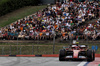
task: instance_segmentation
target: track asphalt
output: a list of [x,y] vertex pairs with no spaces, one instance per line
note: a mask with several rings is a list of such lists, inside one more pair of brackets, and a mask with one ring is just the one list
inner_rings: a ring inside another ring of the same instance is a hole
[[[98,63],[100,62],[98,62],[100,58],[97,57],[95,61],[90,63],[89,63],[85,61],[61,61],[63,62],[59,61],[59,58],[57,57],[0,57],[0,66],[91,66],[92,63],[93,66],[98,66],[99,64]],[[95,64],[96,65],[94,65],[94,64]]]

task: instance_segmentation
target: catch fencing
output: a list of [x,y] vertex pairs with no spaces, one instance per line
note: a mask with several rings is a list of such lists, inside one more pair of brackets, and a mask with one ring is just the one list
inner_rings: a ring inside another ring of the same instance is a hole
[[[55,40],[52,40],[48,41],[50,40],[42,41],[38,41],[30,40],[32,41],[27,40],[26,42],[26,40],[22,40],[22,42],[18,40],[19,41],[14,41],[12,42],[13,41],[9,41],[7,42],[8,41],[2,42],[0,44],[0,55],[34,55],[49,54],[59,54],[59,50],[62,49],[64,48],[62,47],[67,47],[72,44],[73,40],[65,41],[60,41],[53,39]],[[100,41],[88,41],[82,40],[84,41],[78,41],[79,43],[79,45],[84,45],[82,44],[88,45],[90,49],[94,48],[91,46],[97,46],[98,48],[98,50],[96,50],[96,53],[100,53],[100,47],[99,49],[100,45]]]

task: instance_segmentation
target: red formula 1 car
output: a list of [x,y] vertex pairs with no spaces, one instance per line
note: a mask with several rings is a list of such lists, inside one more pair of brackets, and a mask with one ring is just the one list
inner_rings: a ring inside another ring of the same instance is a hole
[[89,50],[87,45],[79,45],[75,44],[77,45],[70,45],[67,49],[65,46],[65,48],[60,50],[59,55],[59,61],[62,61],[70,59],[86,59],[88,62],[96,60],[95,59],[95,51],[90,49]]

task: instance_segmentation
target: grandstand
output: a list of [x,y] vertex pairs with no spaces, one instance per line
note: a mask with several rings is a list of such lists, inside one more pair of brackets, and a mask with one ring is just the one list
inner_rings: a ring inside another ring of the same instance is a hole
[[[86,23],[87,21],[98,18],[99,16],[100,10],[99,3],[97,1],[76,3],[71,1],[72,2],[65,2],[64,0],[64,3],[58,2],[56,2],[56,5],[50,6],[49,6],[46,8],[30,16],[28,16],[13,23],[5,27],[0,29],[0,39],[3,40],[1,39],[10,40],[18,40],[16,39],[23,40],[52,40],[54,35],[55,35],[56,39],[61,38],[61,40],[88,40],[86,39],[91,40],[99,40],[100,38],[100,19],[98,19],[94,22],[90,23]],[[53,33],[55,30],[55,34]],[[84,24],[86,25],[83,25]]]

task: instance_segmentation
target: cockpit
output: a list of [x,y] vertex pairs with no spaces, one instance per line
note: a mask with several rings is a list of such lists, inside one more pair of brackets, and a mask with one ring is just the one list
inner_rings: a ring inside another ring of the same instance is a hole
[[71,49],[72,47],[72,50],[79,50],[80,48],[80,47],[76,45],[72,45]]

